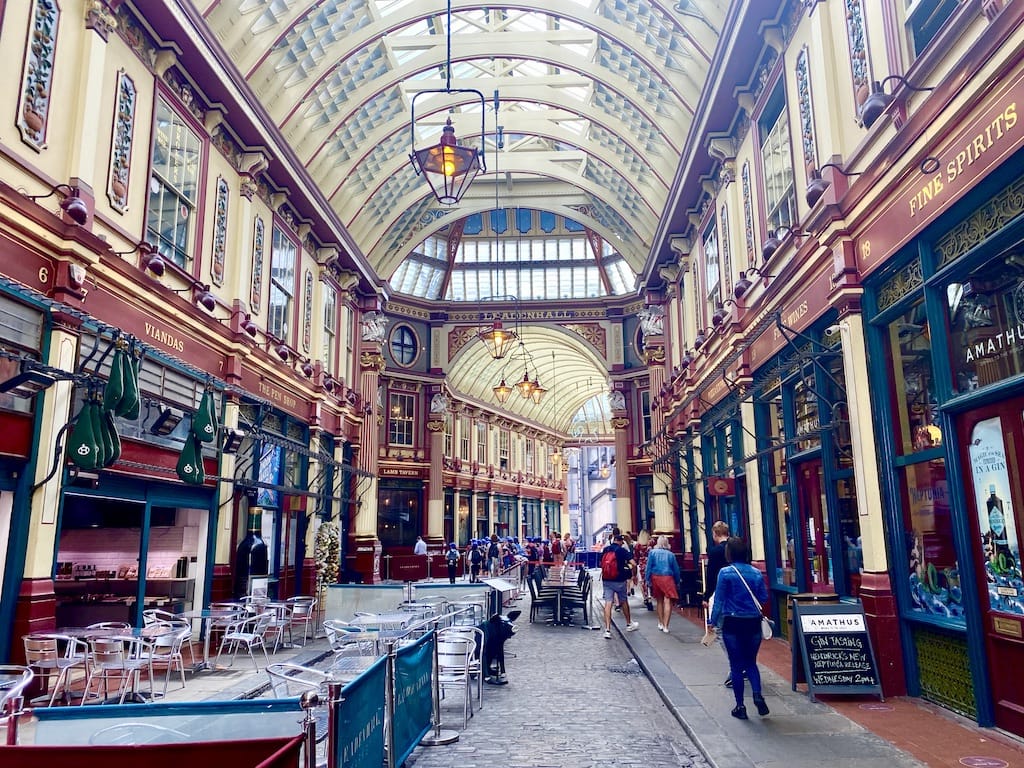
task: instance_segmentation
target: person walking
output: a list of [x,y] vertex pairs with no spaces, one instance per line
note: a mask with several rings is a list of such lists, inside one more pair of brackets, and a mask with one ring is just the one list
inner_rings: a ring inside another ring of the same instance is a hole
[[762,574],[750,564],[750,549],[742,539],[732,536],[725,544],[725,554],[728,565],[719,571],[711,617],[712,625],[720,628],[729,660],[735,704],[731,714],[738,719],[748,719],[744,701],[744,676],[749,679],[754,703],[760,716],[768,716],[769,709],[762,695],[761,679],[756,660],[762,638],[761,628],[762,606],[769,598]]
[[648,551],[646,558],[646,569],[644,575],[644,593],[653,597],[659,621],[658,629],[669,634],[669,624],[675,602],[678,598],[677,584],[680,578],[680,572],[676,556],[671,552],[668,537],[662,534],[657,539],[654,547]]
[[632,621],[628,602],[627,583],[630,579],[632,562],[632,554],[623,544],[623,537],[621,533],[615,533],[611,543],[601,551],[601,566],[603,587],[605,639],[610,639],[613,603],[617,599],[626,623],[625,631],[635,631],[640,623]]
[[646,565],[649,553],[651,549],[651,537],[648,531],[645,529],[638,534],[637,540],[633,547],[633,558],[636,564],[637,570],[636,579],[641,588],[644,605],[649,610],[655,610],[651,600],[651,594],[648,588],[649,581],[646,577]]
[[446,561],[448,572],[448,576],[450,584],[454,584],[456,580],[457,567],[460,556],[455,542],[451,542],[448,550],[446,554]]
[[480,544],[477,540],[473,540],[471,544],[470,553],[469,551],[471,583],[479,583],[481,569],[484,565],[485,557]]
[[500,575],[501,559],[501,551],[498,534],[492,534],[487,549],[487,565],[489,574],[492,578]]
[[[715,639],[714,627],[711,623],[710,618],[718,576],[721,569],[727,565],[725,554],[725,544],[731,535],[728,525],[725,521],[719,520],[712,525],[712,545],[708,550],[707,555],[703,601],[706,625],[705,645],[710,645]],[[725,687],[731,687],[732,683],[731,673],[724,682]]]
[[414,555],[427,555],[427,545],[421,536],[417,536],[413,551]]

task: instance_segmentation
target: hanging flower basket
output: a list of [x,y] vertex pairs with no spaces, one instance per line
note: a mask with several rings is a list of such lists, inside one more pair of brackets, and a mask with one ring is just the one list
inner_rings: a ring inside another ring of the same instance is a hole
[[340,543],[338,527],[334,522],[323,522],[318,529],[315,538],[314,553],[317,575],[317,590],[337,582],[340,560]]

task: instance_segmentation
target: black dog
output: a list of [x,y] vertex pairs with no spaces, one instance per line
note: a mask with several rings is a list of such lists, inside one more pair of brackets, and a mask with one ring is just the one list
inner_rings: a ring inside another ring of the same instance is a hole
[[495,614],[488,620],[487,635],[484,651],[484,660],[486,675],[486,682],[501,685],[506,684],[504,646],[506,641],[512,637],[517,630],[513,623],[522,613],[518,610],[512,610],[507,615]]

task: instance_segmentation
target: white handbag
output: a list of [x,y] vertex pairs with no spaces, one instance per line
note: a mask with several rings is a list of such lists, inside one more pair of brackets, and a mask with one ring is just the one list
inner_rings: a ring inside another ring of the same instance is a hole
[[[766,640],[773,638],[774,628],[774,623],[768,618],[762,615],[761,618],[761,630],[762,638]],[[731,566],[740,578],[752,599],[752,600],[760,613],[761,608],[757,599],[749,585],[735,566]]]

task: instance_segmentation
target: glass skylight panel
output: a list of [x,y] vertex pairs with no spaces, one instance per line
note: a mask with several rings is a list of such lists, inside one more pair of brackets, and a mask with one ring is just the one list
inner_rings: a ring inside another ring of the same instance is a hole
[[426,298],[433,299],[438,299],[440,296],[440,291],[444,282],[445,272],[441,270],[433,270],[429,284],[426,293]]
[[380,17],[385,17],[397,13],[410,6],[417,4],[418,0],[375,0],[374,4]]

